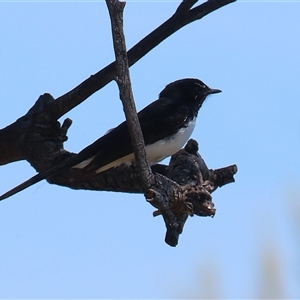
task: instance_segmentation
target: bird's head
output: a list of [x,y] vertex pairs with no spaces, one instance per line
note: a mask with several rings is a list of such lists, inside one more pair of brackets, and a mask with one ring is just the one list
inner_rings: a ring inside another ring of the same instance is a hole
[[206,97],[211,94],[220,93],[222,90],[209,88],[205,83],[198,79],[187,78],[185,79],[177,80],[167,85],[164,89],[159,95],[160,98],[170,98],[175,99],[183,99],[186,101],[196,101],[199,107],[200,108]]

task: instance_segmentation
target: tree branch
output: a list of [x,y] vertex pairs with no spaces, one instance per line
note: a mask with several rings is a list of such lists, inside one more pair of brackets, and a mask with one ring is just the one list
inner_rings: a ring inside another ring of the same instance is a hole
[[[180,186],[167,178],[159,175],[153,176],[146,156],[145,145],[140,124],[138,118],[133,97],[130,80],[129,70],[125,42],[125,37],[123,31],[123,11],[125,6],[125,2],[120,2],[117,0],[105,0],[109,11],[111,21],[113,41],[116,59],[116,74],[115,79],[119,87],[120,94],[133,147],[137,168],[141,183],[141,189],[145,194],[146,200],[158,209],[159,214],[162,214],[168,231],[173,233],[171,239],[169,233],[166,242],[174,247],[177,244],[178,236],[182,231],[183,224],[187,218],[188,214],[193,214],[193,206],[186,203],[185,200],[181,201],[179,197],[172,197],[180,194]],[[174,231],[177,237],[174,242]],[[174,201],[177,204],[174,206]]]
[[147,160],[144,140],[136,109],[131,86],[129,68],[125,42],[125,38],[123,28],[123,11],[125,6],[125,2],[121,2],[117,0],[105,0],[109,11],[111,22],[113,42],[116,60],[116,72],[115,79],[118,85],[120,91],[120,95],[131,139],[137,170],[140,176],[142,185],[142,190],[146,191],[153,182],[153,175],[149,164]]
[[[189,9],[198,1],[192,0],[183,0],[173,15],[165,22],[130,49],[127,53],[129,66],[131,66],[159,44],[178,30],[186,25],[202,18],[208,14],[226,5],[236,1],[237,0],[209,0],[198,6],[192,9]],[[54,118],[58,119],[72,109],[81,103],[97,91],[113,80],[116,73],[116,64],[113,62],[95,74],[91,76],[73,89],[60,97],[48,107],[48,114]]]

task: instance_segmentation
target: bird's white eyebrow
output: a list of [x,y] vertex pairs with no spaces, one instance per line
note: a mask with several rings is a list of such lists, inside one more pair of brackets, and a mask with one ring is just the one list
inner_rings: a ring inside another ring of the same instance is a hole
[[205,86],[207,85],[203,84],[196,82],[195,84],[203,88],[207,87]]

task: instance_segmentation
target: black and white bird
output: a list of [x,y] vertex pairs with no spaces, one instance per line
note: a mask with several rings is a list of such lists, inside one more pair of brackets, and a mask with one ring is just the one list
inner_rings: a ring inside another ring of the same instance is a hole
[[[200,80],[188,78],[175,81],[167,85],[159,95],[159,99],[153,102],[139,112],[138,116],[143,134],[148,161],[152,166],[165,158],[172,155],[181,149],[190,137],[194,129],[198,112],[207,96],[213,94],[221,92],[221,90],[210,88]],[[50,169],[34,176],[1,196],[0,201],[42,180],[69,168],[80,168],[79,176],[79,180],[87,180],[96,175],[111,168],[117,167],[123,163],[130,164],[134,163],[134,158],[133,149],[126,121],[117,126],[73,157]]]

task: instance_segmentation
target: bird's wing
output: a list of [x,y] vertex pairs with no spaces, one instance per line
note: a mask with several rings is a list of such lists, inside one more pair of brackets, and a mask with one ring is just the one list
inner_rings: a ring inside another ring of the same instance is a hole
[[[173,101],[167,98],[163,98],[153,102],[138,113],[138,115],[146,146],[159,140],[167,137],[177,132],[179,128],[181,128],[186,121],[188,113],[188,108],[184,105],[179,105]],[[88,152],[97,153],[90,163],[84,167],[78,175],[75,180],[86,180],[94,176],[93,172],[120,158],[133,153],[133,149],[130,138],[129,132],[126,121],[125,121],[89,146],[81,151],[78,155],[82,155]]]
[[189,115],[189,110],[187,106],[183,103],[173,102],[175,101],[168,98],[162,98],[152,103],[147,107],[140,111],[138,115],[142,130],[145,142],[145,145],[148,145],[165,138],[176,133],[186,122]]

